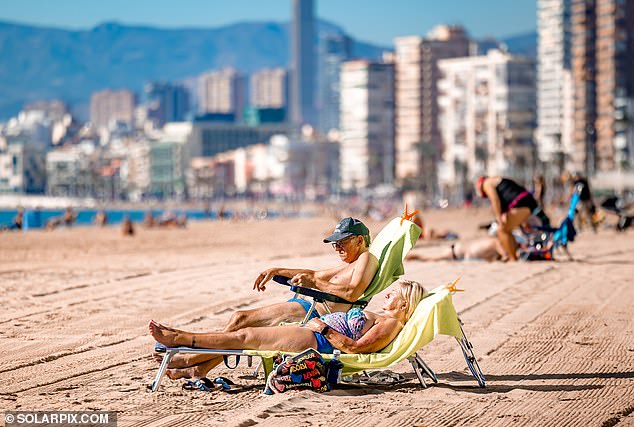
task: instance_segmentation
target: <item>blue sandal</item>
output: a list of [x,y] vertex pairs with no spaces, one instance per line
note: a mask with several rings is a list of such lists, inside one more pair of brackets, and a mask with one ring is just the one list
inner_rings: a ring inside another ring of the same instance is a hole
[[195,390],[199,390],[207,392],[211,392],[219,390],[222,388],[222,385],[213,382],[209,379],[205,377],[195,380],[188,380],[182,385],[182,389],[190,391]]

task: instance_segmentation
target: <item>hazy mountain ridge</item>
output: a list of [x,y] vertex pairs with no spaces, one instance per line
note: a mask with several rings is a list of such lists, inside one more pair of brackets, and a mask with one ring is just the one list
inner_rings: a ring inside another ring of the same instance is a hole
[[[103,23],[90,30],[67,30],[0,22],[0,119],[5,119],[17,113],[26,102],[42,99],[59,98],[69,103],[86,107],[91,92],[107,88],[129,88],[138,92],[148,80],[167,80],[176,81],[195,76],[210,69],[232,66],[246,73],[267,67],[288,66],[288,24],[276,22],[245,22],[211,29],[199,28],[167,29],[144,26],[129,26],[116,23]],[[390,48],[353,40],[353,49],[355,57],[379,58],[382,52]],[[337,25],[324,21],[319,21],[319,32],[346,32]],[[508,50],[515,51],[511,43]]]

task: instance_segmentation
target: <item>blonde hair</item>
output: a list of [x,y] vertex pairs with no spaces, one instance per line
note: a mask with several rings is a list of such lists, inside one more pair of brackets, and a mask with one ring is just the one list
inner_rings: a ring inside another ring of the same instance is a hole
[[428,293],[421,284],[415,281],[404,279],[399,279],[399,295],[402,300],[407,303],[406,319],[404,320],[408,320],[412,315],[418,304]]

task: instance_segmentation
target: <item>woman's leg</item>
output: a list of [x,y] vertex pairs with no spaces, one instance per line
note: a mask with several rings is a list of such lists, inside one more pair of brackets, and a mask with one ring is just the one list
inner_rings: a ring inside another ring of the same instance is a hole
[[247,328],[232,332],[208,333],[191,333],[165,327],[151,320],[149,327],[151,335],[160,343],[169,347],[184,346],[199,348],[224,349],[244,349],[265,350],[300,351],[310,347],[315,348],[317,343],[311,330],[295,325],[278,327]]
[[506,222],[498,228],[498,238],[502,246],[509,257],[510,260],[515,261],[517,260],[516,245],[516,241],[512,234],[512,230],[528,219],[531,214],[531,210],[526,207],[521,207],[519,208],[514,208],[506,213]]

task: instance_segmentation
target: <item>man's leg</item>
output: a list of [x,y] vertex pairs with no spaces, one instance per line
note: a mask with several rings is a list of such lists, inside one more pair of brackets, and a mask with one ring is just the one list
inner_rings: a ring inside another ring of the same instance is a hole
[[[304,318],[306,314],[306,310],[299,303],[293,302],[284,302],[250,310],[243,310],[235,312],[228,323],[223,330],[223,332],[230,332],[249,327],[253,327],[276,326],[283,322],[301,322]],[[216,357],[215,355],[201,354],[185,354],[183,355],[177,355],[170,361],[169,368],[183,368],[201,364]],[[219,362],[212,366],[216,366]]]
[[241,310],[234,313],[228,323],[223,330],[225,332],[230,332],[249,327],[253,327],[276,326],[283,322],[301,322],[306,315],[306,311],[302,305],[296,302],[284,302],[250,310]]

